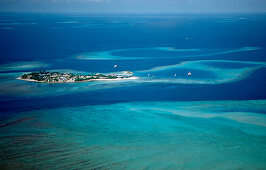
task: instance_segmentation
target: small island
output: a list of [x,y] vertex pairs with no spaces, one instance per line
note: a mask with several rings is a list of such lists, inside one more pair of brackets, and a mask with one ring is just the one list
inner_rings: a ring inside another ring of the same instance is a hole
[[120,74],[104,74],[98,73],[82,74],[64,73],[56,72],[41,71],[37,72],[30,72],[32,73],[25,74],[18,78],[18,79],[27,81],[31,81],[45,83],[66,83],[81,82],[97,80],[112,80],[131,79],[136,79],[136,77],[133,77],[133,73],[129,71],[124,71]]

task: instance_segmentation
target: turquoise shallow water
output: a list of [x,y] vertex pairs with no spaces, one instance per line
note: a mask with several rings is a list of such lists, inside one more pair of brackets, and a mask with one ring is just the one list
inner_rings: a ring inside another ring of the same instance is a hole
[[0,145],[4,159],[0,162],[1,167],[18,168],[25,168],[50,169],[56,168],[73,169],[78,168],[101,169],[184,169],[264,169],[266,158],[266,122],[266,100],[251,100],[247,101],[213,101],[191,102],[135,102],[106,105],[85,106],[43,110],[21,113],[2,123]]
[[[211,15],[143,16],[105,16],[49,14],[0,14],[0,169],[205,169],[266,169],[266,60],[265,56],[266,52],[266,15]],[[29,82],[15,79],[25,73],[40,70],[67,72],[80,74],[91,73],[116,73],[127,70],[132,71],[139,79],[112,81],[97,81],[80,83],[52,84]],[[193,74],[188,77],[188,71]]]

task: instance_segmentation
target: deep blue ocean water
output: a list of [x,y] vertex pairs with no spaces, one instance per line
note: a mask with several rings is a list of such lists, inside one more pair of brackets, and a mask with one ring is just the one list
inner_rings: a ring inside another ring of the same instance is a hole
[[[167,15],[110,15],[1,13],[0,20],[0,169],[49,169],[53,168],[64,169],[183,169],[266,169],[266,163],[266,59],[266,16],[262,14],[221,14],[205,15],[201,14]],[[24,73],[38,70],[54,70],[77,73],[110,73],[131,70],[138,79],[132,80],[86,82],[82,83],[48,84],[20,81],[15,79]],[[188,71],[193,74],[188,77]]]

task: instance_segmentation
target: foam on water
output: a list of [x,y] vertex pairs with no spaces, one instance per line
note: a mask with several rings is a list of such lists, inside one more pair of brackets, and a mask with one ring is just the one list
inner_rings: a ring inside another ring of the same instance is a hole
[[143,168],[162,169],[177,169],[181,168],[198,169],[264,169],[266,160],[265,151],[266,128],[265,123],[266,101],[261,99],[256,101],[214,101],[192,102],[142,102],[113,104],[44,110],[22,113],[11,119],[0,123],[6,125],[1,127],[0,147],[2,152],[0,156],[5,158],[0,165],[11,168],[36,168],[40,169],[61,168],[71,169],[76,168],[92,169],[96,168],[117,169],[139,169]]

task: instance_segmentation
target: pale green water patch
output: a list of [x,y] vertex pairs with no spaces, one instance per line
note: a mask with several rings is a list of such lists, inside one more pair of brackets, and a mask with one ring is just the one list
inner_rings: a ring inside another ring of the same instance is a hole
[[[94,52],[83,53],[75,55],[71,58],[83,60],[121,60],[142,59],[150,59],[159,58],[161,57],[159,56],[152,56],[145,57],[144,52],[142,55],[141,51],[149,50],[157,50],[160,52],[183,52],[184,54],[175,53],[177,54],[175,55],[164,56],[160,58],[182,58],[200,57],[204,57],[222,55],[230,54],[234,53],[243,52],[253,51],[261,49],[260,47],[242,47],[242,48],[226,50],[227,49],[221,50],[216,50],[212,52],[208,52],[207,49],[205,53],[203,49],[179,49],[172,47],[149,47],[145,48],[140,48],[120,49],[110,50]],[[124,56],[119,54],[119,53],[130,52],[130,51],[134,52],[134,56]],[[190,54],[191,52],[196,53],[194,54]],[[140,51],[138,54],[137,51]]]
[[50,66],[50,65],[44,62],[38,61],[21,61],[19,62],[3,64],[0,65],[0,72],[6,71],[21,70],[26,70],[40,68],[44,68]]
[[88,169],[139,169],[143,168],[162,169],[243,169],[265,169],[266,133],[265,121],[266,104],[265,100],[251,101],[217,101],[185,102],[145,102],[123,103],[108,105],[101,105],[42,110],[35,112],[22,113],[11,121],[25,117],[22,121],[0,128],[1,134],[0,142],[1,150],[0,156],[2,160],[0,164],[11,167],[47,169],[56,168],[64,168],[73,169],[77,168]]
[[[255,71],[261,68],[266,67],[266,62],[237,61],[227,60],[197,60],[195,61],[186,61],[176,64],[172,65],[160,66],[156,67],[146,70],[136,71],[137,75],[139,74],[143,76],[149,77],[157,74],[158,75],[162,74],[163,75],[168,74],[169,77],[173,77],[170,79],[164,78],[168,76],[162,77],[156,77],[159,79],[149,79],[150,82],[157,83],[161,82],[162,83],[166,83],[189,84],[217,84],[228,83],[238,81],[246,78]],[[211,61],[212,62],[218,63],[222,64],[227,63],[228,65],[233,64],[242,64],[249,65],[249,67],[244,67],[236,68],[232,67],[226,68],[215,67],[215,65],[210,66]],[[185,72],[179,70],[187,70]],[[197,76],[193,76],[195,72]],[[179,74],[183,74],[180,76]],[[187,74],[190,73],[191,75]]]

